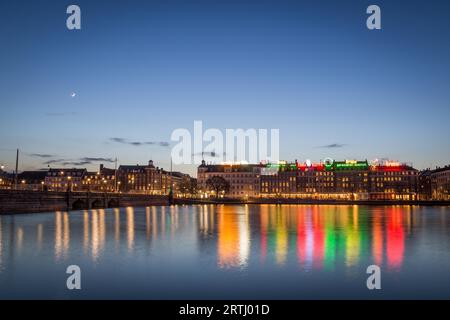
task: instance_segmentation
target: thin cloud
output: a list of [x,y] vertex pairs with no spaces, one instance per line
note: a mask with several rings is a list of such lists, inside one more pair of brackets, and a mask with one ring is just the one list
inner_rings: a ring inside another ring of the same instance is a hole
[[346,144],[334,143],[332,144],[330,144],[322,146],[316,147],[319,148],[341,148],[345,146],[346,146]]
[[64,159],[51,159],[53,160],[49,160],[45,162],[43,163],[49,165],[51,164],[60,163],[67,161]]
[[90,161],[79,161],[81,162],[73,161],[69,161],[61,163],[63,166],[73,165],[74,166],[79,166],[83,165],[92,164],[92,162]]
[[56,164],[64,166],[72,165],[74,166],[78,166],[91,164],[99,162],[105,162],[112,163],[116,161],[111,158],[97,157],[83,157],[83,158],[72,160],[74,159],[53,159],[45,162],[43,163],[47,165]]
[[32,157],[45,158],[51,158],[55,157],[55,155],[45,154],[40,154],[34,153],[36,154],[27,154]]
[[85,157],[80,159],[81,161],[90,162],[107,162],[112,163],[116,161],[111,158],[106,158],[98,157],[100,158],[90,157]]
[[110,138],[110,140],[118,143],[127,143],[125,139],[121,138]]
[[153,145],[161,146],[162,147],[166,147],[170,146],[170,143],[168,142],[163,141],[159,142],[151,141],[146,141],[142,142],[138,141],[130,141],[124,138],[112,137],[114,138],[110,138],[109,140],[117,143],[126,144],[134,146]]

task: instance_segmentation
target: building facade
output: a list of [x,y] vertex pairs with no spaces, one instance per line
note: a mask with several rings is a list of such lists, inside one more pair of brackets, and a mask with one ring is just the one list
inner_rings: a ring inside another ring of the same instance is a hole
[[83,191],[97,192],[114,192],[118,189],[119,185],[117,181],[117,173],[115,169],[106,168],[101,164],[98,172],[90,172],[86,171],[84,175],[81,183],[81,187]]
[[119,191],[124,192],[151,194],[164,195],[168,194],[173,187],[172,184],[172,177],[170,172],[168,172],[161,168],[155,167],[152,160],[150,160],[147,166],[135,165],[121,165],[118,170],[118,175]]
[[211,192],[207,187],[207,180],[212,177],[216,176],[221,177],[227,181],[230,187],[227,196],[238,198],[254,197],[259,196],[259,191],[260,187],[259,182],[261,165],[234,164],[212,165],[207,165],[204,160],[198,168],[197,177],[197,185],[200,191],[200,197],[207,197],[211,196]]
[[418,188],[419,200],[427,201],[432,200],[432,196],[431,175],[431,170],[427,169],[419,173],[418,182]]
[[450,200],[450,165],[444,167],[435,169],[430,172],[431,190],[431,196],[433,200],[443,200],[447,201]]
[[65,192],[69,190],[72,191],[83,191],[83,179],[87,173],[87,169],[78,169],[76,168],[68,169],[62,168],[64,169],[49,169],[45,178],[45,185],[49,191],[54,191]]
[[368,160],[360,161],[354,160],[336,161],[331,160],[326,162],[317,164],[309,162],[303,163],[281,161],[275,164],[270,163],[254,165],[207,165],[203,163],[198,168],[198,179],[199,187],[206,191],[206,180],[213,176],[221,176],[230,183],[230,190],[228,196],[235,198],[252,197],[261,197],[266,198],[277,197],[331,200],[418,200],[418,171],[410,166],[394,162],[385,161],[381,163],[375,163],[369,164]]
[[25,171],[19,174],[18,175],[18,183],[17,188],[20,190],[39,191],[43,191],[47,190],[47,186],[45,184],[45,180],[47,175],[47,171]]
[[1,169],[0,170],[0,190],[3,189],[3,190],[12,189],[13,185],[14,179],[13,175],[6,172]]
[[371,166],[370,174],[370,199],[375,200],[419,200],[419,171],[407,165],[394,162],[385,162],[387,163]]

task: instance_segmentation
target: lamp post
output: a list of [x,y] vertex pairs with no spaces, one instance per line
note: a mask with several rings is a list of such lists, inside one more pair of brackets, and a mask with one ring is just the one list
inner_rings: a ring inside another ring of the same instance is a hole
[[114,178],[114,191],[117,192],[118,192],[118,188],[117,175],[117,156],[115,159],[115,163]]

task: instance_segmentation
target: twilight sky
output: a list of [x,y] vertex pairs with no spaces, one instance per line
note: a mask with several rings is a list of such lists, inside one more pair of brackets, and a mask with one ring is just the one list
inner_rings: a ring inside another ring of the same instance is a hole
[[[66,1],[0,1],[0,161],[9,172],[13,170],[16,147],[21,149],[21,170],[68,166],[96,168],[100,162],[117,157],[121,164],[143,164],[152,159],[160,166],[169,169],[171,144],[166,145],[174,128],[186,128],[192,131],[194,120],[202,120],[205,128],[280,128],[281,158],[318,161],[326,157],[341,159],[365,159],[386,158],[411,163],[419,169],[450,163],[450,1],[274,1],[253,0],[115,1],[86,0]],[[382,12],[382,31],[369,31],[366,27],[366,7],[371,4],[380,5]],[[69,31],[66,27],[66,7],[71,4],[80,5],[82,13],[82,31]],[[195,167],[175,167],[190,173],[195,172]]]

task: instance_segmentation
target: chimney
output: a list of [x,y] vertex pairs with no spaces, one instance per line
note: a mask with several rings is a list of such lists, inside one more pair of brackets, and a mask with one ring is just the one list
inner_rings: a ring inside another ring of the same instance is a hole
[[101,173],[102,169],[103,171],[104,165],[102,164],[100,164],[100,169],[99,167]]

